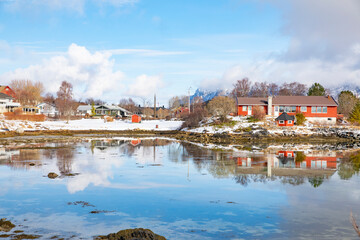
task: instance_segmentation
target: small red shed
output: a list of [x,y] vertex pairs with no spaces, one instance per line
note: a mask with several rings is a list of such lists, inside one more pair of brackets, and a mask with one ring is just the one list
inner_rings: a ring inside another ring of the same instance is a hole
[[132,117],[132,123],[140,123],[141,121],[141,116],[137,115],[138,114],[133,114]]
[[294,126],[294,122],[295,118],[293,115],[289,115],[285,112],[283,112],[280,116],[275,119],[277,123],[278,126]]

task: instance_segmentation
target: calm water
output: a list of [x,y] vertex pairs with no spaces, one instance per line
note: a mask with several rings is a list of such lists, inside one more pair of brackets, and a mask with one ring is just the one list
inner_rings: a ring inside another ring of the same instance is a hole
[[[360,222],[360,179],[358,172],[360,165],[360,155],[355,151],[336,151],[320,150],[315,147],[307,147],[299,150],[297,146],[268,149],[264,151],[224,151],[204,149],[193,145],[162,139],[125,140],[127,139],[115,139],[39,144],[19,146],[8,146],[0,149],[0,217],[6,217],[18,226],[12,230],[24,230],[25,233],[42,235],[43,240],[53,236],[89,239],[96,235],[116,232],[123,229],[140,227],[147,228],[169,239],[356,239],[356,235],[349,220],[351,210]],[[55,172],[60,175],[57,179],[47,179],[48,172]],[[78,201],[85,201],[89,205],[84,205]]]

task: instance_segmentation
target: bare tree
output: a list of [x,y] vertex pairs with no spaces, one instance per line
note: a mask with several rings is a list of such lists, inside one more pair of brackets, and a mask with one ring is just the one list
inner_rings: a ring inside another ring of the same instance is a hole
[[43,98],[43,102],[44,102],[51,105],[55,104],[55,99],[54,95],[50,93],[46,93],[44,97]]
[[104,105],[105,103],[105,101],[103,101],[100,99],[87,98],[85,101],[86,104],[90,105],[94,104],[95,105]]
[[39,104],[42,100],[42,95],[44,91],[44,87],[42,83],[40,82],[33,82],[30,80],[19,79],[21,80],[13,80],[11,81],[10,86],[15,93],[17,101],[22,105],[27,106],[33,106]]
[[268,83],[268,93],[270,96],[274,96],[278,95],[279,91],[279,87],[278,85],[274,83],[270,83],[269,85]]
[[237,82],[233,85],[234,87],[231,94],[234,97],[246,97],[249,95],[251,88],[251,82],[248,78],[244,78],[241,80],[237,80]]
[[211,115],[220,117],[221,121],[226,121],[226,116],[236,110],[235,106],[235,102],[232,98],[224,96],[218,96],[214,98],[208,103],[208,110]]
[[307,87],[303,84],[297,82],[294,82],[290,83],[283,83],[280,87],[278,95],[283,96],[305,96],[307,93]]
[[250,96],[251,95],[253,97],[267,97],[269,93],[268,88],[268,84],[265,82],[256,82],[251,88]]
[[73,88],[72,84],[66,81],[63,81],[57,93],[56,104],[57,107],[61,115],[69,118],[74,110],[75,106],[75,102],[73,99]]
[[254,106],[252,112],[253,110],[253,115],[254,119],[258,120],[262,120],[264,119],[266,115],[265,110],[263,106]]
[[338,102],[339,104],[338,108],[338,112],[344,114],[345,117],[349,117],[350,114],[354,108],[357,102],[359,101],[354,95],[351,91],[343,91],[339,94],[338,98]]
[[138,108],[136,104],[133,100],[132,98],[127,98],[129,99],[124,98],[119,101],[119,105],[117,105],[129,111],[134,113],[135,112],[139,109]]

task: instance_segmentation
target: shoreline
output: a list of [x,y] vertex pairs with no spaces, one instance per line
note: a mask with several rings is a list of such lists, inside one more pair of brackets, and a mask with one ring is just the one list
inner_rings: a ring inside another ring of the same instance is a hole
[[209,144],[229,145],[240,144],[261,144],[284,143],[342,143],[356,143],[360,142],[358,139],[347,138],[331,135],[302,135],[286,136],[272,135],[261,136],[246,134],[216,133],[197,133],[185,131],[173,130],[40,130],[36,131],[26,131],[23,133],[18,133],[14,131],[2,132],[0,134],[0,142],[15,141],[29,141],[33,142],[69,138],[103,137],[114,137],[121,136],[142,138],[140,137],[165,137],[175,139],[181,141],[187,141],[196,143]]

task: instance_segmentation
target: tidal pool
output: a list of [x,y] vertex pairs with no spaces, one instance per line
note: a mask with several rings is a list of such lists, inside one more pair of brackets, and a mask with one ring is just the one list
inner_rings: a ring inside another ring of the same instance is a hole
[[[7,218],[17,225],[8,235],[19,229],[26,233],[40,235],[40,239],[48,239],[52,237],[74,239],[91,239],[97,235],[104,235],[124,229],[133,228],[147,228],[169,239],[356,239],[357,235],[348,219],[351,211],[360,223],[360,178],[358,174],[360,166],[360,154],[356,151],[334,151],[315,146],[300,147],[293,145],[246,151],[213,150],[187,143],[163,139],[136,139],[114,138],[22,145],[9,145],[0,149],[0,218]],[[47,178],[48,172],[55,172],[60,176],[55,179]]]

